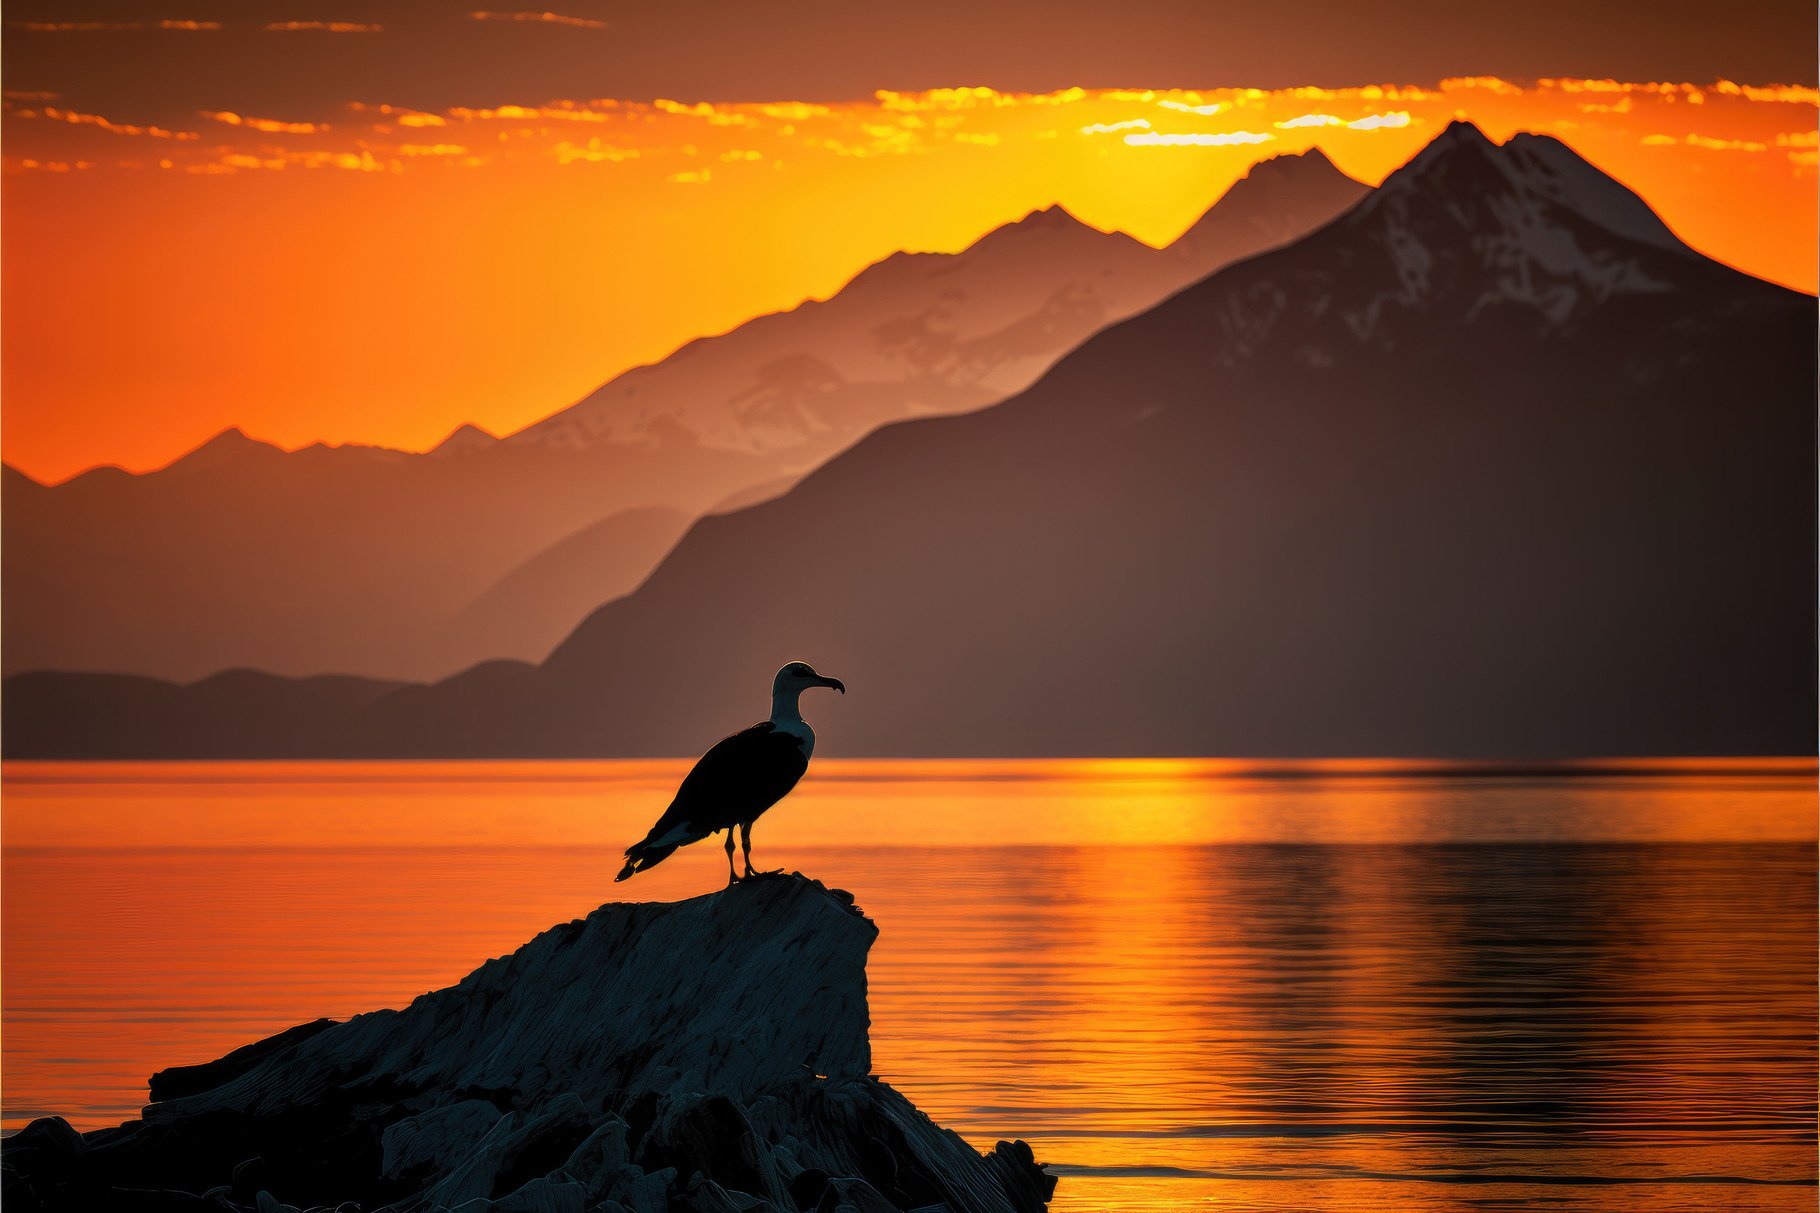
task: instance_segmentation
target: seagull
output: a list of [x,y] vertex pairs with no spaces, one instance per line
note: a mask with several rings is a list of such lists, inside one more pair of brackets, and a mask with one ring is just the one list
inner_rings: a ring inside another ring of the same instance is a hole
[[733,864],[734,826],[740,829],[746,877],[771,874],[752,870],[750,832],[754,820],[790,792],[805,772],[815,741],[813,730],[800,714],[798,699],[804,689],[827,686],[845,695],[842,681],[821,676],[807,662],[793,661],[782,667],[774,677],[771,717],[718,742],[692,767],[666,811],[642,841],[627,849],[625,865],[615,878],[616,882],[653,867],[677,849],[725,829],[730,886],[738,881]]

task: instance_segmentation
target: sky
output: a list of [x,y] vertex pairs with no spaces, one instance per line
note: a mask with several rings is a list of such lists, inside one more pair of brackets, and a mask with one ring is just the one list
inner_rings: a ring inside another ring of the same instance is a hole
[[156,468],[230,425],[291,448],[323,440],[426,449],[464,421],[504,434],[549,415],[619,372],[757,315],[830,294],[862,267],[899,249],[952,251],[1033,209],[1058,202],[1092,225],[1167,244],[1258,159],[1320,145],[1342,169],[1374,185],[1458,115],[1500,139],[1524,128],[1556,135],[1643,195],[1694,247],[1747,271],[1810,292],[1816,279],[1815,13],[1812,4],[1610,3],[1304,5],[1143,3],[691,4],[562,3],[559,11],[337,0],[221,4],[14,2],[4,11],[1,187],[0,454],[31,475],[54,481],[96,464]]

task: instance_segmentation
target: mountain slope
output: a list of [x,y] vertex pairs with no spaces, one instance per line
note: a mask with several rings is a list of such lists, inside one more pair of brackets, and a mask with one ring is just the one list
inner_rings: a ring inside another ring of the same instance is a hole
[[470,652],[518,653],[530,644],[541,657],[566,637],[576,621],[598,605],[632,591],[644,573],[655,566],[685,532],[694,518],[686,512],[660,507],[646,507],[620,511],[580,531],[527,560],[461,610],[453,622]]
[[1370,191],[1316,151],[1261,160],[1167,250],[1155,250],[1121,234],[1099,232],[1055,205],[991,232],[960,254],[898,253],[866,269],[829,300],[756,320],[722,336],[692,343],[658,366],[630,371],[569,408],[509,438],[510,443],[571,447],[646,437],[654,426],[682,425],[704,446],[746,451],[821,450],[823,436],[877,425],[882,388],[892,418],[970,410],[1021,390],[1087,335],[1232,262],[1294,240],[1341,215]]
[[[993,232],[959,255],[900,254],[867,269],[832,299],[752,321],[724,335],[691,343],[660,363],[623,374],[579,404],[502,442],[466,426],[425,456],[365,447],[314,447],[288,454],[231,430],[163,471],[137,477],[107,468],[50,488],[13,473],[4,483],[5,670],[56,668],[191,678],[238,666],[296,675],[337,672],[412,679],[439,677],[489,657],[542,658],[554,626],[547,609],[474,627],[470,605],[527,561],[578,556],[564,540],[627,509],[666,509],[696,516],[728,497],[803,474],[880,424],[911,415],[971,410],[1011,395],[1103,324],[1149,305],[1227,260],[1328,221],[1366,190],[1331,167],[1285,156],[1254,168],[1250,184],[1293,175],[1274,193],[1278,224],[1260,229],[1249,219],[1200,251],[1155,250],[1123,236],[1095,231],[1055,207]],[[559,580],[602,587],[591,606],[639,582],[662,547],[634,542],[615,552],[593,547]],[[1219,229],[1223,201],[1202,221]]]

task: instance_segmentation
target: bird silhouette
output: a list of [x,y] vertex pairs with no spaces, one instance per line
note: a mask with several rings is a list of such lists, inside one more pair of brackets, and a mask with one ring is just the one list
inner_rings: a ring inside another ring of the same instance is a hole
[[738,880],[733,863],[734,827],[740,831],[746,877],[773,874],[754,872],[751,861],[751,827],[756,818],[788,794],[804,774],[815,743],[814,732],[801,715],[798,696],[806,689],[825,686],[845,694],[841,680],[823,677],[805,662],[793,661],[781,667],[774,678],[770,718],[719,741],[700,758],[683,781],[667,809],[643,840],[626,849],[626,863],[614,880],[621,881],[656,865],[677,849],[725,829],[730,886]]

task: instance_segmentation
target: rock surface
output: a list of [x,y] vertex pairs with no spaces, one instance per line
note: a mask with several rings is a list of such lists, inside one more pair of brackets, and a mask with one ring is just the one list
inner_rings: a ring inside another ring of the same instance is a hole
[[407,1007],[296,1027],[207,1064],[160,1071],[141,1121],[81,1135],[58,1117],[38,1120],[7,1141],[0,1162],[8,1210],[132,1210],[385,1213],[772,1213],[946,1209],[951,1213],[1041,1213],[1055,1186],[1022,1142],[1002,1143],[985,1157],[916,1110],[903,1096],[871,1076],[864,961],[877,930],[846,895],[799,876],[759,879],[676,904],[612,904],[550,931]]

